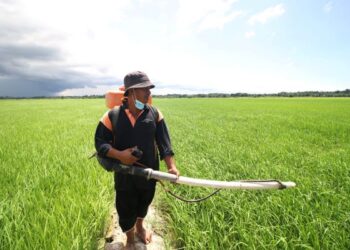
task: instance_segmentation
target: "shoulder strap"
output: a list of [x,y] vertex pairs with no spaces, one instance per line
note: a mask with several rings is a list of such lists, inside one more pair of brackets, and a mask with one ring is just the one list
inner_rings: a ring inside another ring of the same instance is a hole
[[156,107],[149,105],[147,106],[149,107],[151,112],[152,112],[153,117],[156,123],[158,122],[159,118],[159,113]]
[[108,114],[110,120],[112,125],[112,132],[114,132],[114,127],[117,123],[118,121],[119,115],[121,108],[119,105],[118,107],[116,107],[110,110],[110,112]]

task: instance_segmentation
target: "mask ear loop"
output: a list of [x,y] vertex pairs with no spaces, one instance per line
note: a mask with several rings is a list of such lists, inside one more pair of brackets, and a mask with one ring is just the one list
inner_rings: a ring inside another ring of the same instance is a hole
[[132,91],[133,102],[136,107],[136,100],[137,100],[135,96],[134,89],[131,89]]
[[134,89],[131,89],[132,91],[133,102],[135,103],[136,99],[134,92]]

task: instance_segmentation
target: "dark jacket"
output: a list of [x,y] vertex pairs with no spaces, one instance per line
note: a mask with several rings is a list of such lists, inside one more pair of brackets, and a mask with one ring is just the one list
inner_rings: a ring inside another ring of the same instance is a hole
[[[102,157],[106,157],[108,150],[112,147],[118,150],[123,150],[137,146],[143,153],[143,155],[139,162],[155,170],[159,170],[159,160],[158,151],[162,160],[166,156],[173,155],[169,134],[164,120],[160,112],[154,108],[146,105],[144,110],[135,121],[129,114],[130,113],[123,104],[118,113],[119,115],[117,119],[112,119],[116,112],[110,111],[103,116],[98,125],[95,136],[95,146],[99,156]],[[155,180],[150,180],[148,181],[143,177],[120,174],[115,172],[115,188],[118,190],[128,190],[133,185],[142,189],[150,189],[155,187]],[[116,124],[112,124],[114,120],[117,120]]]

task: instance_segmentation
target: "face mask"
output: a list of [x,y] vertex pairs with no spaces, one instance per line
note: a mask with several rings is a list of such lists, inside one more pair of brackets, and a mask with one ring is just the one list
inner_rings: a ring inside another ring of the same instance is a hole
[[135,102],[135,107],[140,110],[143,110],[145,106],[145,104],[136,99]]
[[136,99],[135,95],[134,94],[135,106],[136,108],[140,110],[143,110],[145,106],[145,104]]

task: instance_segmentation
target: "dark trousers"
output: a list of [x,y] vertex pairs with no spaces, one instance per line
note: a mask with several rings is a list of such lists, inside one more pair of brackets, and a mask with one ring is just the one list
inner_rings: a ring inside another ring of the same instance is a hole
[[136,223],[137,218],[144,218],[147,214],[148,208],[152,201],[154,197],[155,192],[155,188],[151,189],[138,189],[136,187],[126,190],[116,190],[116,208],[118,213],[119,219],[119,224],[123,232],[129,231]]

